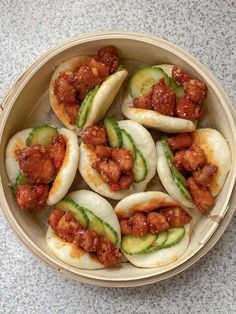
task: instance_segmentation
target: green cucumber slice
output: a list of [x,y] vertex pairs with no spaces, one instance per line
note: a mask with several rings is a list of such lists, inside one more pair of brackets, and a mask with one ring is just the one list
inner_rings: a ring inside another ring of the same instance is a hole
[[103,220],[103,225],[105,232],[105,236],[104,234],[105,238],[106,238],[111,241],[113,245],[117,244],[118,240],[118,235],[116,231],[108,224],[104,221]]
[[47,125],[44,125],[40,126],[32,128],[32,129],[26,140],[26,145],[28,146],[38,144],[46,146],[50,145],[53,137],[58,134],[58,130],[55,128],[51,126]]
[[81,207],[74,201],[70,199],[65,198],[55,205],[55,208],[62,209],[60,210],[68,211],[72,212],[79,221],[81,225],[85,228],[87,228],[89,223],[89,220],[84,209]]
[[130,150],[132,154],[133,158],[134,161],[136,158],[136,149],[135,144],[132,138],[128,132],[127,132],[123,129],[121,129],[122,137],[123,141],[122,146],[122,148]]
[[176,93],[176,97],[178,98],[184,95],[184,91],[183,87],[176,82],[173,78],[170,78],[170,86],[175,92]]
[[171,247],[175,245],[181,241],[185,234],[185,228],[183,227],[179,227],[181,228],[169,228],[168,230],[168,234],[167,239],[163,245],[162,248],[167,248]]
[[104,228],[103,221],[89,210],[86,208],[83,209],[86,211],[87,216],[89,220],[88,229],[92,230],[99,234],[100,236],[104,236],[105,232]]
[[80,128],[84,125],[87,119],[89,112],[91,108],[92,102],[100,86],[98,83],[94,88],[90,91],[89,92],[84,99],[78,112],[76,120],[76,125]]
[[165,231],[158,233],[154,242],[153,242],[151,247],[144,252],[145,253],[150,253],[162,248],[167,239],[168,235],[168,231]]
[[122,133],[120,128],[119,127],[118,123],[115,119],[109,118],[105,118],[104,121],[104,125],[107,133],[108,139],[109,144],[112,148],[121,147],[123,143],[122,137]]
[[137,183],[141,182],[141,181],[145,180],[146,176],[147,176],[148,172],[147,164],[145,159],[141,152],[136,148],[136,158],[134,162],[133,168],[133,172],[134,182]]
[[134,76],[132,78],[130,82],[130,93],[132,97],[132,98],[136,98],[146,93],[151,87],[153,85],[157,82],[162,78],[166,79],[165,80],[166,85],[170,86],[170,80],[168,76],[161,68],[157,67],[146,67],[136,72]]
[[127,235],[123,236],[121,246],[124,252],[128,254],[133,255],[140,254],[146,251],[150,248],[151,248],[156,239],[156,235],[154,235],[149,233],[145,236],[141,237],[137,237],[131,234],[132,235]]

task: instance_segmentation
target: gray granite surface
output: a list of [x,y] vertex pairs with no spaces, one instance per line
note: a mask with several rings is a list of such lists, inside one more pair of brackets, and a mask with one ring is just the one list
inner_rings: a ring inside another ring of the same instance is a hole
[[[228,94],[232,102],[236,104],[236,2],[232,0],[207,1],[203,0],[191,1],[185,0],[177,1],[165,0],[153,1],[89,0],[85,1],[73,0],[61,1],[57,0],[35,1],[0,0],[0,99],[3,97],[14,81],[34,59],[55,45],[70,37],[92,31],[113,29],[146,32],[158,35],[177,44],[194,55],[214,73]],[[225,233],[215,247],[196,264],[186,271],[166,281],[149,286],[126,289],[105,288],[95,287],[75,282],[62,277],[37,260],[15,236],[1,213],[0,222],[0,313],[236,313],[236,217],[233,218]]]

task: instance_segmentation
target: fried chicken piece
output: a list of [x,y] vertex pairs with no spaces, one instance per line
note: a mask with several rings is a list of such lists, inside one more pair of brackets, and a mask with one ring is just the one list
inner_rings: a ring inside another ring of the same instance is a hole
[[187,148],[188,148],[192,145],[193,141],[193,140],[190,134],[188,133],[180,133],[178,134],[177,134],[168,138],[167,141],[169,146],[173,151],[177,150],[181,150]]
[[121,175],[121,171],[119,167],[114,161],[110,160],[102,160],[98,159],[92,164],[92,168],[94,169],[99,173],[100,173],[105,183],[118,183],[119,180]]
[[133,107],[136,108],[146,109],[149,110],[153,110],[152,103],[152,92],[148,91],[150,92],[145,93],[145,94],[138,97],[134,99],[133,103]]
[[205,83],[196,79],[192,79],[185,81],[183,84],[184,91],[187,97],[188,98],[192,101],[196,103],[202,102],[207,96],[207,87]]
[[177,170],[181,172],[183,172],[185,170],[184,165],[184,161],[183,157],[186,151],[187,150],[181,150],[177,152],[176,152],[173,159],[174,160],[174,164]]
[[198,120],[203,116],[203,112],[201,108],[194,102],[190,99],[185,96],[187,95],[185,95],[178,98],[176,106],[176,113],[179,118],[190,120]]
[[52,139],[51,145],[48,148],[48,152],[51,159],[52,160],[57,172],[59,171],[63,163],[65,155],[66,149],[66,143],[64,139],[63,135],[57,134],[59,135],[54,136]]
[[37,211],[42,209],[46,206],[46,202],[48,197],[49,191],[49,187],[46,185],[31,185],[26,184],[22,185],[17,185],[15,194],[17,205],[22,209],[29,209]]
[[124,219],[120,221],[121,234],[124,235],[133,233],[132,232],[132,224],[130,219]]
[[82,101],[88,93],[88,92],[94,88],[96,84],[100,84],[102,81],[100,77],[94,74],[94,73],[90,67],[84,65],[80,67],[79,68],[75,74],[75,79],[73,84],[76,89],[78,92],[78,99]]
[[192,218],[185,210],[178,206],[174,206],[170,207],[164,208],[159,212],[165,216],[169,224],[169,227],[179,228],[191,222]]
[[132,230],[132,234],[138,237],[140,237],[145,236],[148,232],[148,226],[146,216],[145,214],[140,212],[136,212],[131,218]]
[[66,212],[60,209],[55,208],[50,214],[48,220],[48,222],[52,229],[55,231],[61,218],[64,216],[65,213]]
[[117,48],[111,45],[109,46],[107,46],[100,49],[99,50],[97,54],[97,58],[100,62],[104,63],[109,66],[109,69],[110,73],[114,73],[117,69],[119,65],[119,57],[118,55]]
[[64,103],[66,102],[71,103],[76,103],[77,101],[77,93],[76,89],[73,84],[74,82],[74,76],[73,72],[67,71],[69,72],[64,72],[59,74],[58,78],[55,80],[54,87],[54,93],[57,98],[59,102]]
[[107,137],[106,132],[104,127],[100,125],[96,125],[98,126],[91,126],[86,128],[81,136],[82,140],[84,144],[99,145],[105,145],[107,142]]
[[131,151],[126,149],[118,148],[116,148],[112,150],[112,159],[116,162],[119,167],[121,171],[131,171],[133,168],[133,159]]
[[102,145],[97,145],[95,148],[95,153],[98,158],[107,159],[111,158],[112,156],[112,148],[108,147],[110,146]]
[[176,99],[176,95],[174,91],[170,87],[165,84],[164,78],[161,78],[158,83],[154,84],[151,88],[152,98],[151,96],[152,105],[155,111],[156,111],[164,115],[171,116],[173,116],[175,112]]
[[117,248],[109,241],[106,239],[102,237],[100,241],[100,242],[96,255],[98,259],[101,263],[107,267],[114,266],[116,266],[120,264],[121,254]]
[[193,172],[193,177],[196,183],[200,185],[205,187],[209,187],[213,179],[217,172],[218,168],[216,165],[210,164],[208,164],[204,166],[204,167]]
[[147,214],[147,222],[148,228],[150,233],[155,234],[159,233],[160,232],[164,231],[169,228],[169,224],[166,218],[163,214],[155,212],[152,212]]
[[73,242],[77,247],[81,247],[83,249],[87,252],[95,252],[98,250],[100,243],[100,237],[95,231],[87,229],[82,229],[75,233],[75,234]]
[[181,84],[181,86],[184,82],[189,80],[190,78],[190,77],[187,72],[184,71],[180,68],[176,66],[174,66],[172,70],[172,76],[175,80],[177,82]]
[[190,191],[190,193],[192,197],[194,203],[200,211],[204,214],[206,214],[213,205],[214,203],[214,199],[210,191],[207,187],[202,187],[196,183],[193,177],[189,177],[187,181],[187,186]]
[[54,176],[55,172],[55,167],[46,149],[41,145],[33,145],[16,151],[16,157],[20,168],[27,177],[34,183],[41,184],[45,183],[46,184],[51,182]]
[[207,159],[205,153],[198,145],[193,145],[184,153],[183,157],[184,165],[183,163],[184,168],[188,171],[193,171],[199,168],[203,168],[207,161]]

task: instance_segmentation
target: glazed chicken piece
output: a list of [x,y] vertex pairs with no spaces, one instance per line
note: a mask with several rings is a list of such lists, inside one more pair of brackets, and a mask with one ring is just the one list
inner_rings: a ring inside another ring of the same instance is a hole
[[154,84],[151,88],[152,97],[151,98],[152,105],[155,111],[156,111],[164,115],[171,116],[173,116],[175,112],[176,95],[174,91],[168,86],[166,86],[164,79],[165,78],[161,78],[158,83]]
[[193,177],[189,177],[187,181],[187,186],[190,191],[191,197],[192,195],[193,201],[194,203],[197,207],[203,214],[207,213],[214,203],[214,199],[210,191],[207,187],[202,187],[196,183]]
[[105,80],[106,77],[109,76],[109,72],[110,70],[109,65],[106,64],[102,62],[98,61],[99,60],[95,57],[93,57],[89,63],[89,67],[91,68],[94,75],[99,77],[101,80],[101,81]]
[[99,174],[100,173],[105,183],[118,183],[119,180],[121,175],[121,171],[118,165],[113,161],[109,159],[110,160],[102,160],[98,159],[92,164],[92,168],[96,170]]
[[177,150],[181,150],[187,148],[188,148],[192,145],[193,141],[193,140],[190,134],[188,133],[180,133],[174,136],[169,137],[167,140],[169,146],[173,151]]
[[131,171],[133,168],[133,159],[131,151],[126,149],[116,148],[112,150],[112,158],[116,163],[119,167],[121,171]]
[[104,265],[108,267],[109,266],[116,266],[120,264],[121,254],[117,248],[109,241],[106,239],[102,237],[100,241],[100,242],[96,255],[99,261]]
[[218,167],[216,165],[210,164],[208,164],[204,166],[204,167],[193,172],[193,177],[196,183],[200,185],[205,187],[209,187],[213,179],[217,172]]
[[81,247],[83,249],[87,252],[95,252],[98,250],[100,243],[100,237],[95,231],[87,229],[86,230],[82,229],[75,233],[75,236],[73,242],[77,247]]
[[205,83],[196,79],[192,79],[185,81],[183,84],[184,91],[187,98],[196,103],[202,102],[207,96],[207,87]]
[[132,229],[132,234],[138,237],[140,237],[145,236],[148,232],[148,226],[145,213],[137,212],[129,219],[131,219]]
[[46,185],[29,185],[26,184],[22,185],[17,185],[15,194],[17,205],[22,209],[29,209],[37,211],[42,209],[46,206],[46,202],[48,197],[49,191],[49,187]]
[[57,172],[59,171],[61,167],[64,160],[66,149],[66,143],[62,135],[57,135],[52,138],[52,140],[51,144],[48,148],[48,151],[49,155],[52,160]]
[[185,170],[184,165],[184,161],[183,157],[186,151],[187,150],[181,150],[177,152],[176,152],[173,159],[174,160],[174,164],[177,170],[181,172],[184,172]]
[[165,230],[169,228],[169,224],[166,218],[163,214],[155,212],[152,212],[147,214],[147,223],[149,231],[150,232],[153,234],[156,234]]
[[164,215],[166,218],[169,224],[169,227],[172,227],[177,228],[182,226],[191,222],[192,218],[185,210],[178,206],[174,206],[172,207],[168,207],[161,210],[160,209],[160,213]]
[[189,80],[190,78],[190,76],[184,71],[178,67],[176,66],[174,66],[172,70],[172,76],[175,80],[176,81],[182,85],[183,83],[184,82]]
[[51,182],[54,176],[55,172],[55,167],[46,149],[41,145],[33,145],[16,151],[16,157],[20,168],[23,172],[33,183],[42,184],[46,184]]
[[99,145],[105,145],[107,142],[107,137],[106,132],[103,126],[90,126],[85,129],[81,137],[84,144]]
[[76,89],[78,92],[78,96],[79,100],[83,100],[90,90],[94,88],[96,84],[100,84],[102,81],[102,80],[98,75],[97,77],[89,66],[81,66],[75,73],[75,79],[73,84]]
[[184,153],[183,157],[184,165],[183,163],[184,168],[188,171],[193,171],[199,168],[201,168],[206,164],[207,160],[205,153],[198,145],[193,145]]
[[55,231],[61,218],[64,216],[65,212],[63,210],[55,208],[50,214],[48,220],[48,222],[52,229]]
[[98,158],[107,159],[112,158],[112,148],[109,147],[104,145],[97,145],[95,148],[95,153]]
[[194,102],[190,99],[185,96],[187,95],[185,95],[178,98],[176,106],[176,113],[179,118],[190,120],[198,120],[203,116],[203,112],[201,108]]
[[134,99],[133,104],[134,108],[139,108],[144,109],[151,110],[153,109],[152,104],[152,92],[150,91],[146,93],[145,94],[138,97]]
[[68,72],[70,71],[61,73],[55,81],[54,88],[54,93],[57,98],[60,102],[76,103],[77,101],[77,93],[76,89],[73,85],[75,79],[74,76],[73,72]]
[[121,234],[124,235],[133,233],[132,232],[132,221],[129,219],[124,219],[120,221]]
[[115,72],[117,69],[119,65],[119,59],[118,55],[117,48],[111,45],[109,46],[107,46],[100,49],[99,50],[97,54],[97,58],[100,62],[104,63],[109,66],[109,71],[111,74]]

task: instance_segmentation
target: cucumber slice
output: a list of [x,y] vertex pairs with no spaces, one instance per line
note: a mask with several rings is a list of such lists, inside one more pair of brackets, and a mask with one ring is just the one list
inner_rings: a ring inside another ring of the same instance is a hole
[[133,158],[134,161],[136,158],[136,149],[135,144],[132,138],[128,132],[127,132],[123,129],[121,129],[122,137],[123,141],[122,148],[130,150],[132,154]]
[[100,236],[104,236],[105,232],[103,224],[103,221],[89,210],[86,208],[85,210],[88,218],[89,220],[88,229],[92,230],[99,234]]
[[162,78],[166,79],[165,80],[166,85],[170,86],[170,80],[168,76],[161,68],[157,67],[146,67],[136,72],[134,76],[132,78],[130,82],[130,93],[132,97],[132,98],[136,98],[146,93],[151,87],[153,85],[157,82]]
[[76,122],[77,126],[80,128],[84,125],[87,119],[88,115],[89,112],[91,108],[92,102],[100,86],[98,83],[86,96],[83,101],[77,115]]
[[185,228],[183,227],[179,227],[181,228],[172,228],[168,229],[168,234],[167,239],[163,245],[162,248],[168,248],[175,245],[181,241],[185,234]]
[[137,237],[133,235],[125,235],[122,239],[121,247],[125,253],[132,255],[140,254],[146,251],[150,248],[152,247],[152,245],[156,240],[156,235],[155,235],[148,233],[146,236],[142,237]]
[[60,210],[68,211],[72,212],[79,221],[81,225],[86,229],[89,223],[89,220],[86,214],[84,209],[81,207],[74,201],[70,199],[65,198],[55,205],[55,208],[62,209]]
[[111,241],[114,246],[118,241],[118,235],[116,231],[108,224],[104,221],[103,220],[103,225],[105,232],[105,236],[104,234],[105,238],[106,238]]
[[134,162],[133,168],[133,172],[134,182],[137,183],[138,183],[142,181],[146,178],[148,172],[146,160],[145,159],[141,152],[136,148],[136,158]]
[[179,84],[172,78],[170,78],[170,87],[175,91],[176,95],[177,99],[178,98],[184,95],[184,91],[183,87]]
[[168,235],[168,231],[164,231],[162,232],[157,234],[156,238],[154,242],[150,248],[145,251],[145,253],[150,253],[157,250],[162,248],[167,239]]
[[104,125],[107,133],[108,139],[109,144],[112,148],[121,147],[123,142],[122,137],[121,129],[120,129],[118,124],[116,120],[111,118],[105,118],[104,121]]
[[46,146],[50,145],[53,137],[58,134],[58,130],[55,128],[51,126],[47,125],[41,125],[43,126],[34,127],[31,131],[26,140],[26,145],[28,146],[38,144]]

